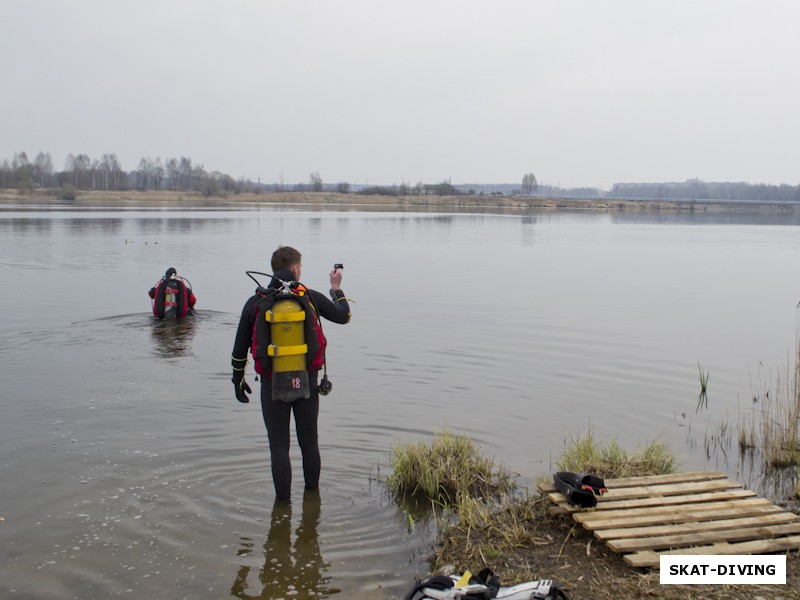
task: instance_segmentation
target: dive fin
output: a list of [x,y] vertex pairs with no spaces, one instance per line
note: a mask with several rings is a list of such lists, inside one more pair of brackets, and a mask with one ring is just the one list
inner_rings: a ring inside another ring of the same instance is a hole
[[597,503],[597,499],[590,486],[583,483],[577,474],[570,472],[563,471],[556,473],[553,477],[557,489],[565,495],[569,503],[580,508],[594,508]]

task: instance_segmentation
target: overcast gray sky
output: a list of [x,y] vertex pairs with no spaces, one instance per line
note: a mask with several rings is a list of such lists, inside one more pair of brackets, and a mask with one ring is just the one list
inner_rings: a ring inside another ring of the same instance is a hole
[[580,0],[576,1],[510,0],[313,0],[118,0],[4,0],[2,10],[2,91],[0,95],[0,161],[24,149],[32,159],[38,151],[51,152],[57,171],[63,168],[67,153],[117,154],[126,170],[134,170],[142,157],[189,157],[206,168],[265,182],[305,182],[315,170],[325,181],[375,184],[452,182],[515,183],[532,171],[541,183],[608,188],[615,182],[681,181],[688,179],[800,184],[800,3],[795,0]]

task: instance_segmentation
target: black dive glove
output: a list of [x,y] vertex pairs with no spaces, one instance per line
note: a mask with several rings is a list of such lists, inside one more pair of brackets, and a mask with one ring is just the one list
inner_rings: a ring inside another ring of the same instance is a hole
[[251,388],[245,380],[245,372],[243,368],[242,370],[233,370],[232,381],[234,385],[237,400],[242,403],[249,403],[249,398],[246,393],[252,393]]

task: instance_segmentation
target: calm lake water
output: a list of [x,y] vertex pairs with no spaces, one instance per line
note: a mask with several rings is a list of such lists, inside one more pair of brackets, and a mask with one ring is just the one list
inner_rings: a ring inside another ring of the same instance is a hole
[[[753,486],[749,473],[706,443],[726,420],[734,432],[756,389],[770,382],[795,350],[798,321],[800,229],[795,215],[619,214],[568,212],[395,212],[236,207],[217,210],[1,206],[0,211],[0,391],[0,478],[0,598],[251,598],[310,597],[393,598],[402,596],[417,575],[426,575],[432,532],[423,522],[414,526],[381,486],[393,443],[427,439],[443,428],[468,435],[528,483],[552,470],[566,439],[591,429],[598,440],[616,439],[630,450],[660,437],[674,449],[684,469],[719,468]],[[323,466],[320,495],[303,496],[299,448],[292,446],[296,480],[291,508],[274,508],[266,435],[257,401],[241,406],[233,396],[229,357],[241,307],[255,287],[245,270],[269,271],[269,256],[279,244],[294,245],[304,253],[304,283],[325,291],[333,262],[345,264],[343,288],[354,301],[352,322],[346,326],[327,324],[329,372],[335,390],[321,401],[320,438]],[[154,322],[146,292],[170,265],[191,281],[198,299],[198,317],[180,324]],[[698,412],[698,362],[709,375],[707,409]]]

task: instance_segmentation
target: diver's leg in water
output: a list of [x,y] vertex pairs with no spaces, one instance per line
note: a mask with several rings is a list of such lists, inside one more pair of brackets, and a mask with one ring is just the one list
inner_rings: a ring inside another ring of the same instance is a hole
[[321,461],[318,443],[318,429],[319,397],[317,386],[316,377],[312,375],[310,379],[311,396],[307,399],[300,399],[292,402],[297,438],[301,449],[302,455],[304,476],[306,488],[313,489],[318,488],[321,466]]
[[290,494],[292,473],[289,452],[289,424],[292,404],[272,399],[271,379],[262,378],[261,395],[262,412],[268,435],[271,459],[271,467],[274,486],[277,498],[289,498]]

